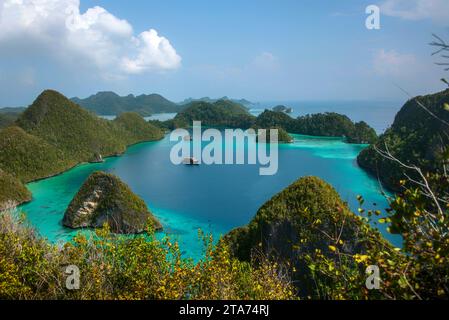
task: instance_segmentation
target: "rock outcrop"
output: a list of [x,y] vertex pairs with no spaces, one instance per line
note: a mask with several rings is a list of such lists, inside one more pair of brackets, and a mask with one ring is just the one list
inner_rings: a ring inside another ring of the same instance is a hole
[[123,234],[135,234],[144,232],[150,224],[154,230],[162,230],[161,224],[151,213],[148,209],[143,200],[133,193],[128,186],[117,177],[113,175],[102,172],[95,172],[87,179],[66,210],[63,220],[63,225],[73,229],[80,228],[100,228],[107,222],[112,232]]

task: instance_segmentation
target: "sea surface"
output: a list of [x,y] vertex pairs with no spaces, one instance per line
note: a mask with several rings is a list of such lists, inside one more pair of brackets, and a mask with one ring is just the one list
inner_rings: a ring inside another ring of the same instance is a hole
[[[65,210],[85,179],[94,171],[101,170],[117,175],[130,186],[133,191],[144,199],[150,209],[164,226],[164,231],[159,234],[160,238],[167,235],[178,241],[185,257],[200,258],[203,252],[202,242],[198,239],[198,229],[212,234],[216,239],[234,228],[247,224],[265,202],[301,177],[312,175],[321,177],[334,186],[341,196],[356,213],[358,208],[357,195],[363,195],[366,201],[365,208],[385,209],[388,205],[379,187],[378,181],[359,168],[356,162],[357,155],[366,145],[345,144],[340,138],[320,138],[293,134],[294,143],[279,146],[279,170],[275,176],[259,176],[259,165],[203,165],[197,166],[175,165],[170,161],[170,150],[177,143],[170,141],[169,136],[160,141],[139,144],[131,147],[122,157],[108,158],[104,163],[81,165],[61,175],[44,180],[27,184],[33,195],[33,201],[20,207],[41,235],[53,242],[62,242],[70,240],[76,232],[62,226],[61,222]],[[387,233],[384,229],[379,229],[394,245],[401,246],[400,238]],[[247,144],[237,145],[232,148],[247,150]],[[232,141],[223,141],[229,145]]]

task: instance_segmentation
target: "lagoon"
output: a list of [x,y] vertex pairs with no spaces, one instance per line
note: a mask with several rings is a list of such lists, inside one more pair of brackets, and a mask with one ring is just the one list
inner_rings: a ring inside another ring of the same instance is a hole
[[[33,201],[21,206],[32,225],[36,227],[39,233],[53,242],[68,241],[76,232],[62,226],[61,221],[66,208],[86,178],[94,171],[101,170],[115,174],[128,184],[134,192],[143,198],[151,210],[160,220],[164,227],[164,232],[159,237],[167,235],[179,241],[180,247],[186,257],[199,258],[203,252],[202,243],[198,237],[198,230],[213,234],[215,239],[236,227],[247,224],[256,213],[259,207],[273,196],[301,177],[309,175],[319,176],[332,184],[354,211],[358,209],[357,195],[363,195],[366,201],[365,207],[382,210],[387,207],[387,203],[380,190],[378,181],[357,166],[356,157],[365,145],[347,144],[339,138],[323,138],[298,135],[293,135],[294,143],[279,146],[279,168],[277,174],[272,176],[260,176],[258,165],[205,165],[197,166],[173,165],[170,160],[170,151],[175,142],[171,142],[168,135],[162,141],[144,143],[133,146],[121,157],[109,158],[103,163],[81,165],[58,176],[28,184],[28,187],[33,194]],[[381,229],[385,236],[395,245],[400,245],[400,238],[389,234],[385,230]],[[236,145],[235,148],[246,148],[246,145]]]

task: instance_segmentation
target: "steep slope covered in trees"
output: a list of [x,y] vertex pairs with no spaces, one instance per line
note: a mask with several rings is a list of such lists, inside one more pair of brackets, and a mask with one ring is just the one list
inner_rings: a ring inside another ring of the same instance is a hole
[[449,126],[443,122],[449,123],[449,112],[445,108],[445,103],[449,103],[449,89],[438,93],[414,98],[408,101],[398,113],[392,126],[381,136],[376,144],[362,151],[358,158],[359,165],[380,178],[384,184],[394,190],[398,190],[400,186],[399,181],[405,178],[404,173],[411,173],[396,162],[382,156],[375,150],[387,151],[393,156],[408,166],[416,165],[424,171],[438,171],[443,169],[443,160],[449,144]]

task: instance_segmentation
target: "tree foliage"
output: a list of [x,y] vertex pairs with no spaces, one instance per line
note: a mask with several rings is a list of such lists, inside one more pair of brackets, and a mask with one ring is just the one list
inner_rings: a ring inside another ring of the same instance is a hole
[[[267,261],[256,266],[232,258],[226,246],[216,247],[210,237],[203,236],[205,244],[205,257],[197,262],[182,258],[178,244],[167,238],[158,241],[150,227],[146,234],[130,237],[117,236],[110,233],[107,226],[90,236],[79,235],[71,242],[67,243],[62,247],[53,246],[41,238],[21,220],[8,213],[3,213],[0,217],[0,299],[67,299],[86,300],[99,299],[103,300],[186,299],[294,299],[294,292],[288,278],[279,276],[278,266]],[[72,264],[80,268],[80,290],[67,290],[65,284],[66,279],[65,268]]]
[[359,165],[377,176],[388,187],[396,191],[401,189],[400,181],[407,178],[405,174],[415,175],[414,171],[401,166],[398,162],[385,157],[377,150],[387,152],[408,166],[416,165],[426,172],[441,171],[442,167],[438,164],[438,158],[447,151],[447,147],[449,143],[449,112],[445,110],[445,104],[449,103],[449,89],[435,94],[416,97],[408,101],[398,113],[393,124],[379,139],[377,143],[362,151],[358,158]]

